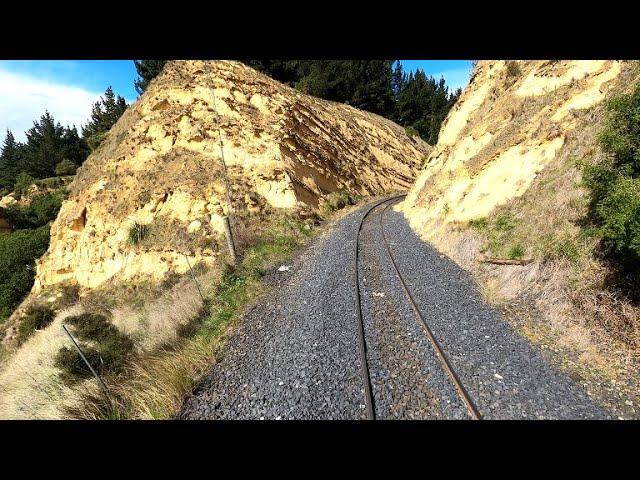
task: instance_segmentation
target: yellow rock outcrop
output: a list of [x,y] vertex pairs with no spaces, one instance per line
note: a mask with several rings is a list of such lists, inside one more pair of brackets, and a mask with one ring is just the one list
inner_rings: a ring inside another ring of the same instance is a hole
[[602,101],[617,81],[626,62],[618,61],[481,61],[476,65],[470,83],[444,122],[437,145],[429,156],[424,168],[402,207],[414,228],[426,239],[432,239],[453,223],[464,222],[486,216],[498,206],[524,194],[535,178],[558,154],[565,144],[566,139],[578,125],[575,113],[590,108]]
[[62,281],[75,281],[84,287],[93,288],[116,276],[125,280],[141,275],[160,279],[169,271],[183,272],[188,268],[186,256],[192,261],[215,262],[215,253],[194,241],[191,249],[170,240],[159,245],[128,245],[130,228],[136,223],[171,229],[204,239],[215,239],[223,230],[222,217],[228,210],[222,173],[220,140],[232,187],[231,196],[234,208],[256,213],[266,204],[274,208],[295,208],[301,203],[315,208],[323,195],[342,189],[362,195],[409,188],[430,146],[420,140],[407,136],[401,127],[381,117],[344,105],[304,95],[269,78],[238,62],[173,61],[168,64],[137,102],[130,107],[111,130],[103,143],[87,160],[70,186],[70,194],[52,227],[50,249],[38,263],[34,291]]

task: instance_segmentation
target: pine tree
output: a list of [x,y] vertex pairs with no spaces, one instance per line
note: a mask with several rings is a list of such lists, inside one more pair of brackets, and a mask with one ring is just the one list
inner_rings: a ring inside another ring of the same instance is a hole
[[39,122],[34,122],[34,126],[26,132],[27,139],[19,165],[19,169],[36,178],[44,178],[55,175],[55,166],[65,158],[79,165],[86,159],[89,150],[85,141],[80,138],[75,127],[71,128],[65,128],[55,121],[48,111],[41,118]]
[[62,137],[64,133],[64,129],[60,124],[55,122],[53,118],[48,111],[41,118],[39,122],[34,121],[34,126],[26,132],[27,141],[25,145],[24,153],[20,170],[27,173],[35,178],[44,178],[52,175],[56,164],[62,160]]
[[13,189],[15,179],[19,172],[19,168],[21,151],[21,144],[16,141],[11,131],[7,130],[6,136],[0,151],[0,188],[9,190]]
[[73,128],[65,127],[62,139],[62,154],[63,160],[69,160],[79,167],[86,159],[90,152],[88,145],[85,139],[80,137],[74,124]]
[[391,87],[395,99],[397,100],[399,96],[403,86],[406,80],[406,76],[403,70],[402,63],[398,60],[397,60],[392,74]]
[[460,88],[454,94],[450,94],[443,77],[437,83],[433,77],[429,77],[421,70],[417,70],[415,74],[411,74],[405,79],[398,97],[398,121],[401,125],[415,129],[424,140],[433,145],[437,142],[438,137],[441,126],[448,112],[455,103],[461,92]]
[[162,70],[167,61],[168,60],[134,60],[135,67],[140,78],[135,80],[134,84],[137,92],[141,94],[145,91],[152,79],[156,77]]
[[87,124],[82,127],[82,135],[91,149],[94,150],[98,147],[106,134],[117,121],[127,108],[128,106],[125,100],[121,95],[116,97],[110,85],[106,90],[104,96],[94,104],[92,109],[91,118]]
[[392,66],[392,62],[387,60],[376,60],[372,61],[367,61],[353,62],[352,71],[356,74],[352,81],[351,104],[359,108],[390,118],[394,117],[395,111],[395,102],[392,87],[392,79],[393,75]]
[[300,81],[303,75],[304,67],[307,61],[301,60],[243,60],[244,63],[253,68],[283,83],[293,87]]
[[387,60],[320,60],[303,62],[299,63],[302,79],[296,84],[297,88],[309,94],[330,100],[341,102],[391,118],[395,112],[393,93],[391,85],[392,75],[392,62]]

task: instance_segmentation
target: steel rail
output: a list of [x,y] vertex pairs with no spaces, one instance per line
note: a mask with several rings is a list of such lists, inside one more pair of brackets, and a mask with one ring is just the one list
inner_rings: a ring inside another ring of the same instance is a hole
[[379,201],[370,206],[366,212],[361,218],[356,235],[355,250],[355,273],[354,278],[356,297],[355,306],[358,325],[358,334],[360,355],[362,374],[365,390],[364,394],[367,413],[367,419],[372,420],[376,419],[374,398],[372,392],[372,388],[368,364],[366,342],[364,328],[364,324],[361,307],[361,294],[359,280],[359,270],[358,266],[359,252],[359,242],[360,234],[364,221],[371,211],[380,205],[394,200],[400,197],[394,197]]
[[[453,369],[445,353],[440,344],[435,337],[424,317],[420,311],[401,274],[391,251],[384,227],[383,218],[384,214],[391,204],[389,202],[382,210],[379,217],[379,221],[384,243],[391,262],[399,279],[405,293],[411,305],[417,319],[422,323],[425,332],[433,348],[440,363],[467,409],[469,416],[476,421],[481,419],[480,413],[457,375]],[[401,195],[391,200],[395,200],[406,195]]]

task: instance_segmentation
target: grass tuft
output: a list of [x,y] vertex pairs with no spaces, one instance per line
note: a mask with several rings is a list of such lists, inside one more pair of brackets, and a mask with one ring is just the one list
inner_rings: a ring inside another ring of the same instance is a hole
[[129,229],[128,238],[128,243],[132,245],[136,245],[143,241],[146,237],[147,238],[150,232],[150,226],[136,221]]
[[469,226],[477,230],[484,230],[488,225],[488,219],[485,217],[480,217],[482,218],[473,219],[469,221]]
[[55,315],[53,310],[46,306],[34,305],[29,307],[24,316],[20,321],[17,331],[17,341],[20,346],[23,343],[37,330],[41,330],[53,322]]
[[[65,320],[73,327],[73,334],[85,345],[80,345],[88,361],[99,374],[110,373],[117,373],[121,371],[129,355],[133,353],[134,343],[128,336],[122,333],[103,316],[94,314],[85,313],[80,315],[69,317]],[[61,378],[68,383],[73,383],[84,378],[91,376],[91,372],[74,348],[61,347],[55,359],[55,366],[62,370]]]
[[513,215],[509,213],[501,213],[496,216],[495,222],[495,228],[499,231],[507,232],[512,230],[516,227],[517,223],[517,219]]
[[525,253],[525,249],[520,243],[513,245],[509,250],[507,254],[507,258],[514,260],[519,260],[523,258]]

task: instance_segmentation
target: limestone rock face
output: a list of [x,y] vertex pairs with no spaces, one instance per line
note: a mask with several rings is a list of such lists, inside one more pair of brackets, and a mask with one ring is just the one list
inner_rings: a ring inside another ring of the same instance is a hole
[[185,272],[187,265],[185,254],[192,261],[215,262],[212,250],[193,240],[191,249],[180,246],[167,234],[160,243],[132,245],[128,242],[130,229],[136,223],[162,229],[204,239],[216,238],[223,230],[222,217],[228,210],[221,158],[223,153],[231,186],[230,197],[234,208],[257,214],[263,206],[288,209],[304,204],[317,208],[320,197],[342,188],[357,194],[372,194],[409,187],[430,147],[424,142],[406,135],[403,128],[379,116],[340,104],[304,95],[238,62],[224,61],[170,61],[140,99],[130,107],[80,169],[69,188],[70,194],[52,227],[50,249],[38,263],[34,291],[62,281],[74,281],[91,289],[116,276],[124,280],[140,275],[161,279],[169,271]]
[[627,62],[590,60],[586,61],[481,61],[476,65],[470,83],[448,115],[441,129],[438,144],[430,154],[425,166],[402,207],[414,228],[426,238],[433,238],[449,225],[485,216],[498,206],[524,194],[538,174],[560,154],[568,136],[575,131],[578,136],[588,119],[582,113],[603,101],[608,92],[621,82],[621,73],[632,67]]

